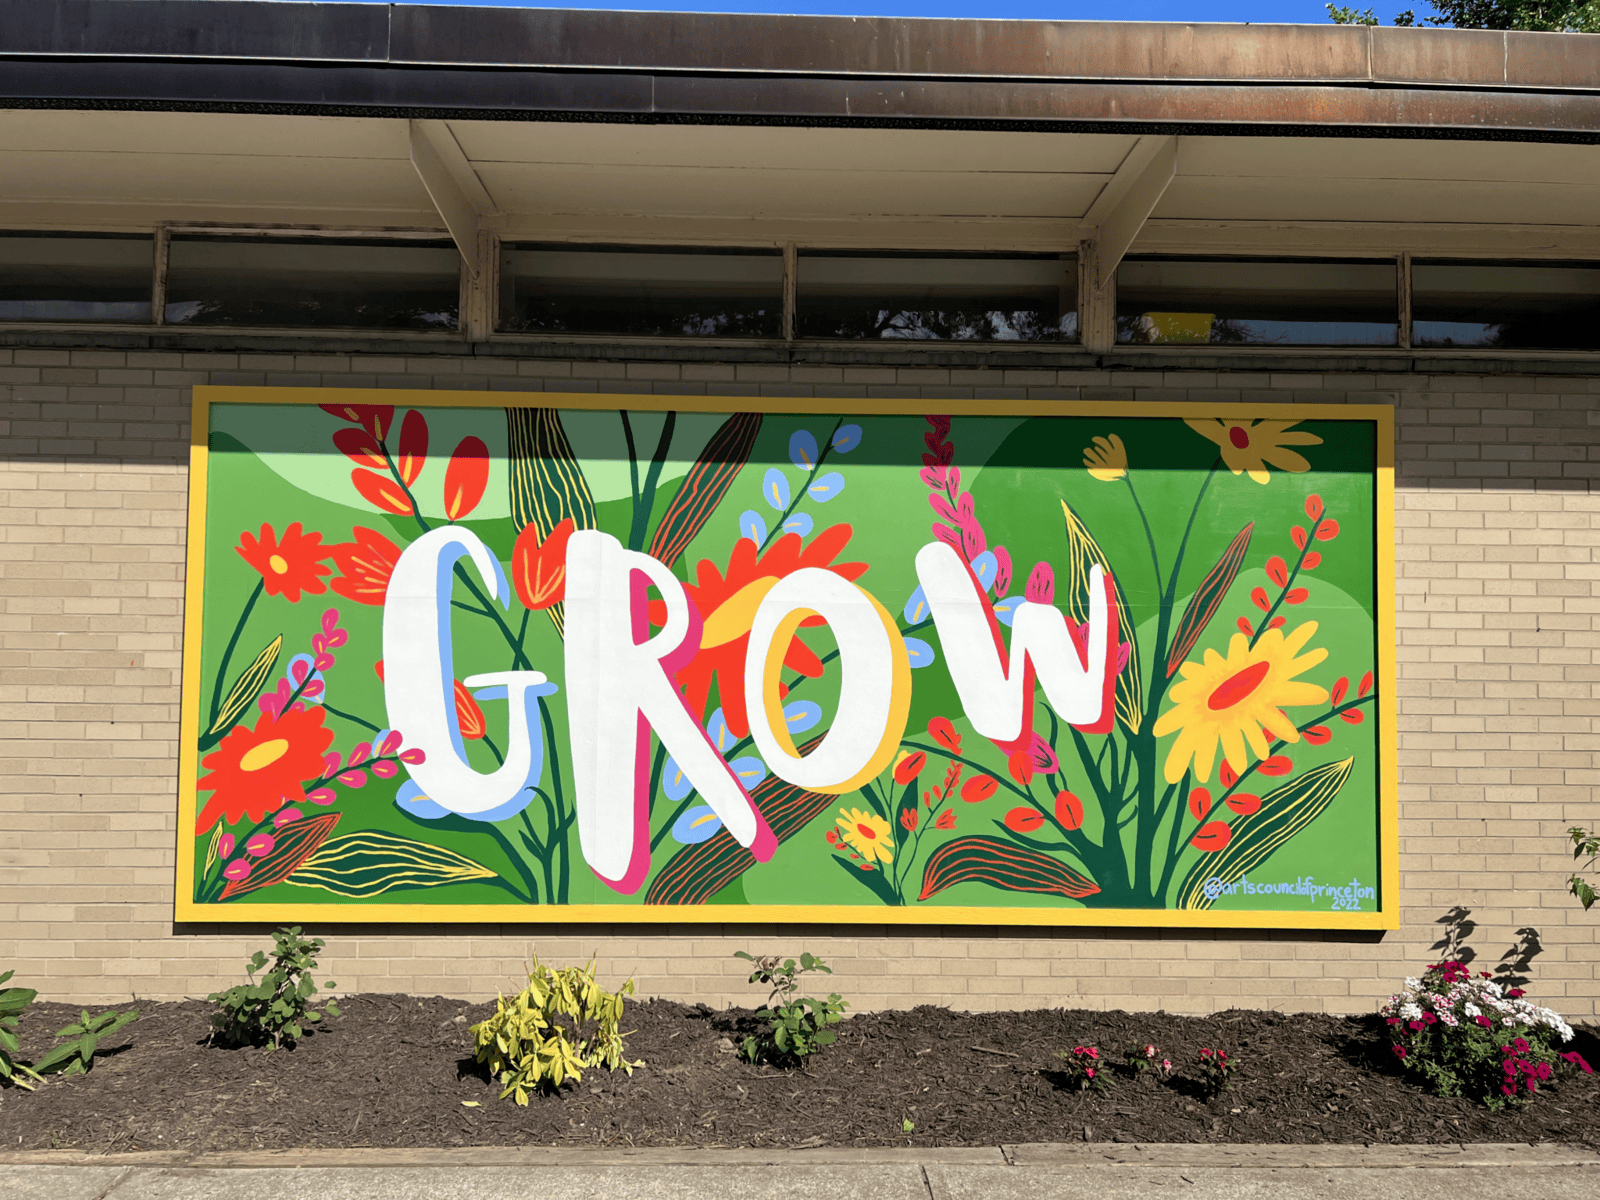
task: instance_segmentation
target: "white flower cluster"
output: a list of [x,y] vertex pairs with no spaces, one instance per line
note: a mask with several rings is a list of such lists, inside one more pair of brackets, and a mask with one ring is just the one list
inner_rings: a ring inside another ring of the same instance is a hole
[[1456,1027],[1465,1022],[1480,1024],[1476,1019],[1482,1016],[1505,1027],[1547,1028],[1565,1042],[1572,1038],[1573,1031],[1556,1012],[1519,997],[1508,996],[1506,989],[1492,980],[1460,971],[1465,977],[1446,984],[1442,992],[1436,991],[1414,978],[1406,978],[1404,992],[1390,997],[1390,1002],[1380,1009],[1380,1015],[1405,1022],[1428,1021],[1428,1014],[1447,1027]]

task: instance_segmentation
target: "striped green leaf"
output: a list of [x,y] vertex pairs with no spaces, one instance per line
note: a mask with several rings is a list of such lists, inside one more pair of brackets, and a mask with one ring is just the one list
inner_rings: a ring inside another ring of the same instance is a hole
[[1216,612],[1234,581],[1245,557],[1254,527],[1253,521],[1242,529],[1194,592],[1174,633],[1165,669],[1168,679],[1177,671]]
[[673,566],[719,505],[752,452],[763,419],[760,413],[735,413],[717,430],[685,478],[672,502],[660,520],[648,552],[669,567]]
[[343,897],[362,899],[377,896],[392,890],[432,887],[497,878],[497,873],[456,852],[410,839],[374,831],[364,831],[329,840],[289,877],[294,884],[321,888]]
[[217,899],[226,900],[284,881],[311,855],[322,845],[339,821],[342,814],[331,812],[303,818],[286,825],[273,833],[274,846],[271,852],[254,863],[250,875],[243,880],[230,880]]
[[1089,613],[1089,575],[1093,566],[1098,565],[1112,578],[1118,605],[1121,640],[1130,646],[1129,659],[1118,677],[1115,700],[1118,717],[1130,732],[1137,732],[1143,717],[1143,690],[1139,659],[1139,648],[1128,616],[1132,611],[1121,583],[1112,572],[1108,559],[1087,526],[1063,500],[1062,506],[1068,543],[1069,574],[1066,598],[1070,615],[1079,626],[1087,622]]
[[[702,904],[756,863],[756,858],[723,828],[704,842],[687,846],[674,855],[653,881],[644,899],[646,904]],[[837,801],[838,797],[806,791],[773,775],[769,776],[751,792],[752,798],[779,843],[793,836]],[[822,742],[820,736],[798,748],[802,756]]]
[[918,900],[925,900],[948,888],[964,882],[980,882],[1009,891],[1053,894],[1074,899],[1082,899],[1100,892],[1100,887],[1092,880],[1047,854],[1020,846],[1001,838],[982,835],[956,838],[931,854],[924,868],[923,885]]
[[[518,533],[531,524],[542,542],[561,521],[571,518],[577,530],[596,529],[596,511],[592,493],[562,424],[559,411],[552,408],[507,408],[511,514]],[[559,633],[564,630],[564,604],[558,603],[547,610]]]
[[239,674],[219,708],[212,725],[200,741],[200,748],[204,750],[217,743],[245,713],[261,691],[273,671],[281,650],[284,637],[280,635],[258,653],[253,662]]
[[1348,759],[1318,766],[1267,794],[1256,812],[1231,822],[1231,839],[1223,850],[1206,855],[1188,872],[1178,890],[1176,904],[1179,909],[1207,909],[1214,900],[1206,895],[1206,885],[1228,887],[1262,865],[1271,855],[1323,813],[1348,779],[1355,759]]

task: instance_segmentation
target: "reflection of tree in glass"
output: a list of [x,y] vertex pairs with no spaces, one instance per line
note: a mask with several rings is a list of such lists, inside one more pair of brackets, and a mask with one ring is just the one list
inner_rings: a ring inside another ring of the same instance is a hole
[[457,328],[456,295],[433,292],[389,294],[365,293],[349,296],[327,295],[296,297],[254,297],[225,295],[199,300],[173,301],[167,305],[165,318],[168,324],[225,325],[229,324],[297,328],[332,327],[431,330],[444,330]]
[[777,308],[763,300],[744,305],[722,299],[704,305],[678,298],[627,297],[597,297],[547,294],[538,296],[517,295],[513,313],[507,314],[502,327],[509,331],[611,334],[620,336],[755,337],[779,337],[780,319]]
[[802,314],[801,336],[861,340],[1014,341],[1062,341],[1075,339],[1077,331],[1076,312],[1057,317],[1054,312],[1035,309],[889,309],[849,307],[832,309],[824,313]]

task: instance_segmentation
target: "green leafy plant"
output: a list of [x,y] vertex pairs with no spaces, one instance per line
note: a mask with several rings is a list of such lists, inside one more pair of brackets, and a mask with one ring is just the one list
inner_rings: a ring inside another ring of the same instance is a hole
[[[338,1005],[330,999],[319,1013],[310,1007],[319,987],[310,972],[318,965],[316,956],[325,946],[321,939],[304,939],[301,927],[292,925],[273,932],[274,946],[271,958],[258,950],[245,966],[250,982],[207,997],[219,1010],[211,1015],[212,1038],[229,1045],[260,1045],[269,1042],[275,1049],[302,1037],[306,1026],[320,1022],[324,1014],[340,1016]],[[338,985],[330,981],[324,986],[330,989]],[[264,972],[258,982],[255,973]]]
[[135,1009],[125,1013],[109,1012],[94,1016],[82,1009],[79,1021],[60,1030],[54,1035],[58,1039],[71,1039],[56,1046],[33,1066],[40,1075],[54,1071],[66,1075],[87,1073],[92,1066],[94,1054],[102,1041],[139,1019],[139,1010]]
[[1159,1078],[1170,1076],[1172,1069],[1171,1061],[1162,1057],[1160,1049],[1153,1044],[1143,1044],[1135,1042],[1127,1042],[1124,1049],[1125,1068],[1136,1077],[1147,1071],[1156,1071]]
[[1568,880],[1569,890],[1588,911],[1598,898],[1596,888],[1584,877],[1585,873],[1593,874],[1596,869],[1596,862],[1600,857],[1600,832],[1593,833],[1582,827],[1574,826],[1567,831],[1574,845],[1574,860],[1586,859]]
[[624,997],[635,992],[631,979],[613,994],[598,985],[594,961],[585,968],[570,967],[552,970],[534,957],[525,989],[509,1001],[501,994],[494,1016],[472,1027],[476,1048],[476,1061],[488,1064],[491,1076],[505,1087],[500,1098],[513,1097],[518,1105],[526,1106],[530,1092],[556,1090],[568,1079],[581,1081],[583,1068],[603,1067],[628,1071],[644,1063],[624,1058],[626,1034],[619,1031]]
[[1104,1090],[1106,1075],[1097,1047],[1077,1046],[1070,1051],[1060,1052],[1059,1057],[1065,1061],[1064,1073],[1069,1081],[1069,1086],[1077,1090]]
[[1198,1065],[1203,1089],[1208,1099],[1213,1099],[1232,1086],[1232,1077],[1236,1069],[1236,1065],[1225,1050],[1206,1048],[1202,1048],[1199,1053]]
[[765,1005],[756,1011],[757,1020],[766,1027],[758,1033],[745,1038],[740,1049],[741,1056],[752,1063],[767,1061],[777,1064],[803,1064],[808,1057],[836,1040],[835,1026],[841,1022],[849,1004],[834,992],[826,1000],[797,996],[801,977],[808,972],[833,973],[821,959],[805,952],[798,961],[773,956],[758,958],[741,950],[734,955],[754,964],[748,982],[767,985],[771,990]]
[[[41,1078],[36,1071],[15,1058],[20,1046],[17,1031],[22,1013],[37,996],[37,990],[11,987],[0,989],[0,1079],[30,1090],[35,1086],[28,1080]],[[0,975],[0,984],[6,983],[15,972],[9,970]]]

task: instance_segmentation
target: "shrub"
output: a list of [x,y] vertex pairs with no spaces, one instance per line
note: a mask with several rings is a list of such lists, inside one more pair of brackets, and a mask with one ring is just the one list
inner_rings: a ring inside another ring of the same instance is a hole
[[1421,979],[1406,979],[1404,991],[1379,1010],[1389,1026],[1393,1053],[1407,1072],[1417,1075],[1436,1095],[1478,1098],[1491,1109],[1528,1101],[1562,1064],[1588,1071],[1588,1065],[1576,1054],[1559,1054],[1552,1042],[1571,1040],[1572,1030],[1554,1011],[1527,1002],[1521,989],[1504,989],[1484,971],[1475,978],[1463,962],[1451,961],[1431,965]]
[[71,1039],[63,1044],[56,1046],[33,1066],[39,1074],[55,1071],[68,1075],[88,1072],[92,1066],[94,1055],[100,1042],[138,1019],[140,1010],[135,1009],[125,1013],[107,1012],[94,1017],[86,1010],[81,1011],[80,1021],[57,1032],[54,1036],[58,1039]]
[[513,1097],[518,1105],[526,1106],[530,1091],[558,1089],[568,1078],[581,1081],[583,1068],[603,1067],[630,1071],[643,1063],[624,1059],[625,1035],[619,1031],[624,996],[632,995],[635,987],[630,979],[615,994],[606,991],[597,984],[594,961],[585,968],[570,967],[554,970],[533,959],[527,987],[511,1001],[500,995],[494,1016],[470,1028],[475,1038],[476,1061],[489,1064],[491,1076],[505,1087],[500,1098]]
[[1595,873],[1596,863],[1600,858],[1600,831],[1592,832],[1582,827],[1574,826],[1567,831],[1574,846],[1573,856],[1575,860],[1587,859],[1570,877],[1568,883],[1569,892],[1575,896],[1586,910],[1592,906],[1600,894],[1584,876],[1584,872]]
[[766,1004],[756,1011],[756,1018],[766,1027],[757,1034],[745,1038],[740,1049],[741,1056],[753,1063],[765,1060],[777,1064],[803,1064],[808,1057],[837,1039],[832,1027],[840,1023],[849,1004],[834,992],[825,1000],[797,996],[801,976],[810,972],[832,973],[822,960],[804,952],[797,963],[795,959],[781,960],[775,956],[758,958],[740,950],[734,955],[754,964],[748,982],[765,984],[771,988]]
[[[17,1031],[21,1014],[38,995],[35,989],[13,988],[0,988],[0,1079],[31,1090],[34,1085],[29,1082],[29,1077],[37,1081],[40,1077],[34,1069],[14,1058],[20,1047]],[[14,975],[12,970],[0,975],[0,985],[5,983]]]
[[[324,1014],[340,1016],[338,1005],[330,999],[321,1013],[309,1007],[319,987],[310,973],[317,965],[316,955],[325,947],[321,939],[303,939],[301,926],[292,926],[275,931],[270,970],[267,956],[258,950],[245,966],[250,982],[207,997],[220,1009],[211,1015],[212,1038],[231,1046],[271,1044],[274,1049],[303,1037],[304,1027],[321,1021]],[[266,970],[259,982],[255,972]],[[331,988],[338,986],[330,981],[324,987]]]

